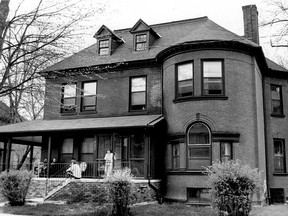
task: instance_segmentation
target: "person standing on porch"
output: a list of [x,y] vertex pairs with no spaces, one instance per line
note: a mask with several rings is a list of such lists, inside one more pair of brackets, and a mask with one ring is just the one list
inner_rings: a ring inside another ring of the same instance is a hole
[[108,149],[106,154],[105,155],[104,159],[105,161],[105,175],[108,176],[111,174],[113,167],[113,163],[115,159],[116,161],[116,158],[112,151],[113,150]]
[[66,170],[67,174],[68,174],[68,176],[76,179],[80,179],[81,177],[81,169],[77,162],[75,158],[72,158],[70,167]]

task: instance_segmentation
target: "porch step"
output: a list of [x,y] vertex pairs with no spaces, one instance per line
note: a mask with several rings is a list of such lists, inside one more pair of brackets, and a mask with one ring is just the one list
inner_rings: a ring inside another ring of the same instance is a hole
[[45,200],[46,200],[54,194],[56,193],[70,183],[71,179],[68,178],[59,185],[53,189],[48,193],[44,199]]
[[45,196],[46,179],[44,178],[32,178],[28,191],[26,196],[26,200],[27,199],[44,198]]

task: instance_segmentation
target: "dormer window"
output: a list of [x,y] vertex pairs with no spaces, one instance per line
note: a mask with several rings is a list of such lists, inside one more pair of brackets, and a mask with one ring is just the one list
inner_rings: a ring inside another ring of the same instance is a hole
[[117,48],[120,44],[124,42],[121,38],[120,38],[111,30],[104,25],[102,25],[99,30],[98,30],[94,36],[94,38],[96,38],[98,42],[97,43],[97,51],[98,55],[103,56],[108,55],[112,55],[112,54]]
[[109,39],[105,39],[107,40],[100,40],[99,43],[99,55],[108,55],[109,53]]
[[147,51],[151,47],[155,40],[157,40],[161,36],[158,34],[149,26],[142,20],[140,19],[132,28],[130,31],[130,32],[133,36],[133,46],[132,50],[135,52],[143,51]]
[[136,35],[135,47],[135,51],[140,51],[147,50],[147,35],[145,34],[138,34],[140,35]]

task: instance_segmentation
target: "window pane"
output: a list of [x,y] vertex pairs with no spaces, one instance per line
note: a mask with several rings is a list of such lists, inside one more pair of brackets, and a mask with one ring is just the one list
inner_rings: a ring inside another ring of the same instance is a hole
[[85,96],[92,95],[96,95],[96,82],[87,82],[89,83],[84,83],[83,88],[83,95]]
[[107,47],[105,48],[109,47],[109,40],[103,40],[99,41],[99,47],[102,48]]
[[136,38],[136,42],[146,42],[146,34],[142,34],[144,35],[137,35]]
[[278,86],[271,85],[271,98],[273,99],[280,100],[280,87]]
[[132,93],[131,96],[131,103],[132,107],[134,105],[145,105],[146,98],[145,96],[145,92],[135,92],[137,93]]
[[[61,152],[62,154],[65,153],[63,154],[68,153],[73,153],[73,139],[71,138],[67,138],[63,140],[62,148]],[[70,159],[71,161],[71,158]]]
[[277,172],[281,172],[281,173],[285,172],[285,158],[284,141],[282,140],[274,140],[274,171]]
[[210,148],[209,146],[207,147],[189,147],[189,157],[194,157],[192,158],[200,157],[209,158],[210,156]]
[[94,152],[93,148],[94,142],[94,138],[84,138],[82,142],[81,149],[81,153],[92,153]]
[[205,78],[203,81],[204,87],[204,94],[207,95],[222,94],[222,79],[209,78]]
[[130,138],[130,157],[133,158],[144,158],[144,154],[145,150],[144,145],[145,147],[144,140],[144,136],[142,135],[131,135]]
[[131,91],[134,92],[142,91],[146,91],[146,77],[140,77],[136,78],[132,78],[131,81]]
[[83,106],[94,106],[95,108],[96,101],[96,97],[94,96],[91,96],[87,97],[83,97]]
[[277,114],[281,115],[283,113],[281,103],[282,102],[277,100],[273,100],[271,101],[272,107],[272,112],[273,114]]
[[204,61],[203,64],[203,73],[204,77],[222,77],[222,62],[220,61]]
[[71,97],[76,97],[76,84],[68,84],[64,85],[64,92],[63,96],[64,98]]
[[140,160],[139,161],[133,160],[131,160],[131,167],[130,167],[132,175],[136,176],[137,177],[143,177],[144,175],[144,161]]
[[102,55],[107,55],[109,52],[109,48],[100,48],[99,50],[99,54]]
[[63,103],[65,107],[66,106],[72,106],[76,104],[76,98],[68,98],[64,99]]
[[192,79],[193,77],[193,64],[191,63],[188,64],[178,65],[178,81],[186,80],[188,79]]
[[193,80],[186,80],[184,81],[178,82],[178,97],[182,97],[189,96],[193,95]]
[[197,123],[192,126],[189,131],[189,144],[208,144],[210,143],[209,134],[208,128],[204,125],[200,123]]

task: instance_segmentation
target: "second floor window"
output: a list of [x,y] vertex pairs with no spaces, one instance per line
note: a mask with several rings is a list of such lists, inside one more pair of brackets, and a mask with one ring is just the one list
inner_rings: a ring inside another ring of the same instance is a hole
[[100,40],[99,43],[99,55],[108,55],[109,53],[109,39],[105,40]]
[[271,107],[273,116],[274,115],[283,115],[283,107],[281,86],[275,85],[271,85],[271,103],[272,107]]
[[277,173],[285,173],[286,171],[285,153],[285,143],[283,139],[274,139],[274,172]]
[[62,101],[61,112],[63,113],[67,113],[76,112],[76,84],[64,84],[62,88]]
[[177,65],[176,72],[177,70],[177,76],[176,74],[177,79],[176,84],[176,97],[179,98],[183,97],[192,96],[193,94],[193,63],[191,62],[189,63],[181,64]]
[[97,82],[85,82],[84,84],[83,82],[82,97],[82,104],[81,111],[95,111],[96,109],[96,101],[97,95],[96,97]]
[[212,95],[224,95],[223,75],[223,61],[219,60],[206,60],[202,61],[202,68],[203,78],[202,76],[203,82],[202,80],[203,85],[202,89],[203,95],[207,96]]
[[135,47],[135,51],[142,51],[147,49],[147,35],[145,34],[139,34],[141,35],[136,35]]
[[146,110],[146,77],[135,77],[130,79],[130,111],[141,111]]

